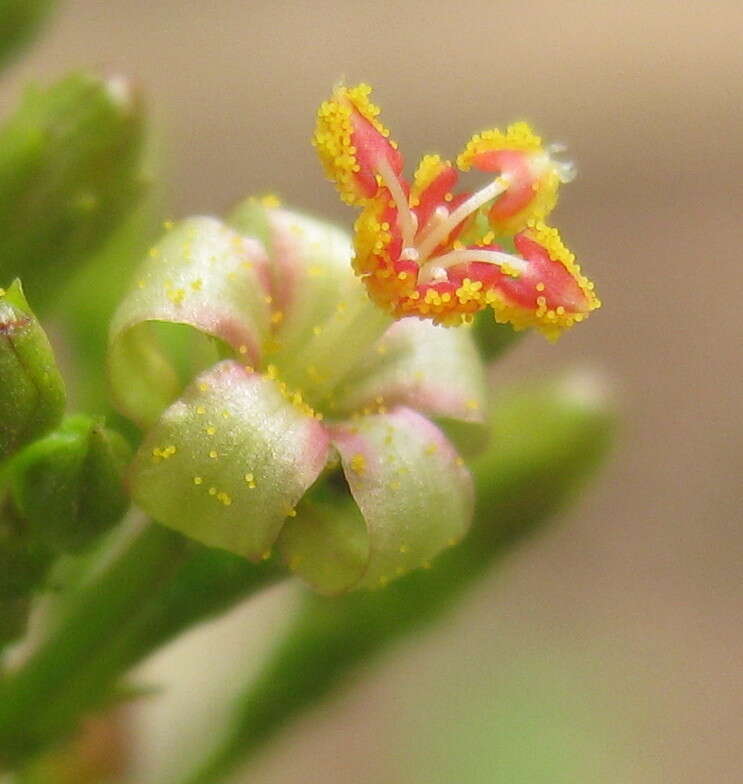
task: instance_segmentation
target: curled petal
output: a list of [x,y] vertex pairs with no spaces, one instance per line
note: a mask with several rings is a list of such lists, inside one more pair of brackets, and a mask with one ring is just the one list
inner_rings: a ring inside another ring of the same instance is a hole
[[450,206],[454,198],[453,194],[458,178],[458,172],[449,161],[444,161],[437,155],[426,155],[422,159],[415,172],[410,197],[411,207],[415,209],[419,227],[424,227],[431,217],[437,206],[444,205]]
[[403,404],[433,417],[444,417],[469,422],[482,422],[485,399],[484,370],[479,355],[468,330],[453,330],[414,318],[405,318],[393,324],[375,346],[373,355],[363,369],[349,378],[338,392],[342,416],[370,408],[377,410]]
[[280,368],[282,379],[292,386],[301,388],[315,405],[325,404],[336,383],[368,354],[373,344],[388,326],[391,319],[370,302],[363,285],[354,273],[351,265],[352,251],[350,239],[346,233],[329,223],[289,210],[262,205],[254,199],[239,205],[230,220],[240,230],[259,235],[268,249],[272,299],[272,335],[266,346],[266,360]]
[[290,544],[281,548],[291,567],[311,580],[319,590],[327,592],[358,587],[377,588],[411,570],[426,566],[442,549],[459,541],[469,527],[473,502],[472,480],[450,443],[435,425],[411,409],[400,407],[386,414],[364,417],[354,423],[333,428],[331,438],[339,453],[349,487],[366,523],[366,549],[358,538],[359,525],[351,520],[339,531],[353,542],[343,550],[343,565],[336,570],[308,567],[308,556],[313,552],[313,541],[316,536],[310,517],[306,522],[299,516],[290,524],[293,531]]
[[510,323],[518,328],[535,327],[547,337],[554,340],[567,328],[587,318],[590,312],[600,307],[601,303],[594,292],[594,284],[583,275],[574,255],[563,243],[556,229],[537,223],[528,227],[513,239],[520,256],[526,261],[526,269],[517,276],[503,275],[498,285],[490,289],[495,298],[489,303],[495,312],[496,320]]
[[269,326],[266,256],[260,244],[233,231],[214,218],[196,217],[184,221],[170,230],[159,244],[153,247],[135,279],[135,284],[116,312],[110,330],[110,374],[114,398],[123,413],[143,425],[150,424],[181,389],[168,357],[148,336],[149,324],[155,322],[187,325],[207,335],[221,340],[254,365],[259,361],[261,343],[267,334]]
[[379,187],[377,177],[380,161],[385,161],[395,174],[401,173],[403,163],[395,142],[389,139],[389,133],[378,119],[379,109],[369,99],[371,88],[367,85],[362,84],[349,88],[341,86],[336,89],[331,99],[322,103],[318,111],[316,128],[313,141],[328,177],[334,181],[342,199],[349,204],[362,204],[368,199],[374,197]]
[[464,172],[473,167],[479,170],[498,174],[508,180],[508,189],[495,200],[489,212],[491,226],[498,233],[511,234],[523,228],[529,221],[546,219],[556,205],[560,182],[568,178],[560,173],[567,170],[567,165],[554,162],[543,148],[541,139],[525,121],[509,125],[505,133],[497,129],[488,130],[474,136],[457,159],[458,165]]
[[289,399],[278,383],[251,371],[228,359],[197,378],[178,401],[168,408],[143,442],[132,465],[130,479],[133,497],[140,507],[158,521],[209,546],[219,547],[254,560],[267,556],[287,516],[324,467],[328,453],[328,436],[322,425]]

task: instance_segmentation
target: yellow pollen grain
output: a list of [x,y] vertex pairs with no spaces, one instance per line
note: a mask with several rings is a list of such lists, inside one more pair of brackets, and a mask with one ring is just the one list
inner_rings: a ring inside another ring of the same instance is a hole
[[352,471],[358,475],[363,475],[366,470],[366,460],[365,456],[361,453],[357,453],[352,456],[350,463],[350,467]]
[[161,460],[165,460],[169,458],[176,453],[177,450],[175,445],[168,445],[170,446],[158,447],[153,448],[152,453],[152,457],[155,462],[159,462]]
[[537,291],[542,292],[545,290],[545,284],[542,282],[538,282],[535,287]]
[[447,192],[444,196],[444,200],[447,202],[451,202],[453,199],[453,195],[451,192]]
[[169,231],[173,229],[175,225],[174,221],[170,220],[165,220],[162,225],[163,225],[164,230]]
[[227,506],[231,505],[232,501],[231,497],[225,492],[219,492],[216,497],[218,501],[220,501],[223,505]]
[[248,349],[246,345],[243,344],[239,346],[238,350],[239,354],[244,355],[247,353]]
[[201,392],[205,392],[208,391],[208,386],[209,385],[204,382],[200,382],[202,383],[199,383],[198,388]]
[[284,317],[284,313],[278,309],[272,314],[271,319],[271,323],[277,325],[281,323]]
[[199,405],[196,409],[196,413],[199,415],[204,415],[206,410],[204,406]]
[[218,456],[218,452],[215,450],[213,449],[209,451],[209,457],[212,459],[216,459]]
[[209,435],[215,435],[216,431],[216,428],[212,425],[210,425],[205,428],[205,432]]
[[176,289],[168,290],[166,293],[168,298],[176,305],[180,305],[183,301],[185,297],[185,291],[181,287]]
[[199,291],[202,289],[203,285],[203,281],[200,279],[195,279],[195,280],[191,282],[191,288],[195,291]]
[[273,303],[273,299],[270,295],[266,295],[264,298],[264,302],[269,305]]
[[203,478],[199,476],[195,476],[194,475],[193,480],[194,485],[201,485],[203,482]]
[[312,330],[314,335],[319,335],[323,332],[322,327],[315,325]]
[[212,486],[213,487],[210,487],[208,491],[209,495],[213,496],[217,496],[216,495],[218,491],[216,487]]

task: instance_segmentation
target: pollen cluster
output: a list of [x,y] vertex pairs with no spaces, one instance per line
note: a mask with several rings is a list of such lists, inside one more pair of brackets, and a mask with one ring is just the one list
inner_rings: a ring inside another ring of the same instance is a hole
[[543,146],[542,140],[526,122],[513,123],[504,130],[490,129],[473,136],[455,162],[459,170],[479,169],[491,178],[475,193],[455,192],[459,172],[439,155],[424,155],[410,185],[402,175],[402,159],[388,156],[387,130],[378,122],[379,109],[370,102],[368,84],[342,89],[320,107],[315,143],[326,170],[347,203],[363,208],[355,224],[355,257],[352,264],[376,303],[397,318],[414,315],[449,327],[471,322],[476,312],[490,306],[498,322],[508,322],[517,329],[534,327],[550,338],[583,319],[601,304],[556,231],[543,223],[556,205],[559,185],[572,179],[572,165],[552,157],[560,146]]
[[539,152],[542,148],[542,140],[532,129],[528,123],[521,121],[508,126],[505,133],[498,129],[490,129],[474,135],[457,158],[457,165],[460,170],[467,171],[472,167],[475,158],[483,153],[504,150],[515,150],[527,152]]
[[[351,205],[357,205],[363,202],[364,194],[358,176],[361,169],[358,157],[359,150],[354,143],[354,126],[353,119],[356,114],[366,120],[381,137],[387,139],[389,132],[378,119],[381,110],[369,100],[371,88],[368,84],[361,84],[354,87],[338,87],[331,99],[322,103],[318,110],[316,127],[312,142],[317,151],[328,177],[334,181],[343,201]],[[392,147],[396,146],[394,142],[388,142]]]

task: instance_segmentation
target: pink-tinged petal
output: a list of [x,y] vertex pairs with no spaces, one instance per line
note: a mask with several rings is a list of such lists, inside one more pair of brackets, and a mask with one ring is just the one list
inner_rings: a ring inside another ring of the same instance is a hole
[[458,172],[451,162],[442,160],[439,155],[425,155],[421,161],[415,173],[411,193],[411,205],[414,209],[417,217],[419,229],[425,227],[437,207],[442,206],[449,208],[454,198],[453,192],[458,180]]
[[556,206],[560,183],[569,181],[573,175],[571,165],[553,160],[543,145],[541,139],[526,122],[518,122],[511,125],[503,132],[496,128],[474,135],[456,161],[464,172],[473,167],[479,170],[500,175],[508,181],[507,190],[495,200],[489,212],[490,225],[498,233],[512,234],[523,228],[531,221],[543,221]]
[[315,405],[324,405],[338,382],[368,355],[373,344],[389,325],[391,318],[379,310],[369,299],[362,283],[355,275],[351,264],[352,250],[349,235],[331,224],[287,210],[273,210],[268,214],[272,231],[272,265],[281,271],[285,282],[282,293],[287,305],[274,335],[270,358],[281,370],[282,378],[291,386],[300,387]]
[[469,330],[453,330],[414,318],[405,318],[393,324],[375,346],[375,350],[363,369],[350,377],[338,392],[337,405],[341,416],[370,409],[377,410],[401,404],[435,417],[442,417],[469,422],[482,422],[486,391],[483,365]]
[[160,243],[153,247],[135,278],[133,287],[115,314],[110,332],[110,371],[113,394],[121,412],[143,425],[150,424],[179,390],[167,354],[147,336],[152,322],[187,325],[204,334],[222,340],[247,361],[256,364],[260,358],[260,347],[268,332],[269,325],[267,259],[261,244],[235,232],[213,217],[196,217],[184,221],[168,231]]
[[327,175],[334,182],[343,200],[350,204],[361,204],[376,195],[379,185],[377,177],[381,163],[397,176],[402,172],[403,161],[395,143],[389,139],[389,133],[378,119],[379,110],[370,100],[371,87],[361,84],[350,88],[338,87],[331,98],[323,103],[318,110],[316,128],[313,141]]
[[168,408],[146,437],[131,466],[130,483],[134,501],[154,519],[206,545],[222,548],[253,560],[265,557],[272,547],[286,518],[326,464],[328,453],[328,436],[322,424],[294,406],[279,384],[266,377],[247,371],[236,362],[228,359],[197,378],[178,401]]
[[[350,583],[341,587],[338,572],[333,572],[328,585],[319,584],[323,573],[317,568],[308,573],[303,555],[309,550],[312,537],[311,525],[305,526],[307,535],[304,541],[301,532],[294,533],[289,563],[299,574],[306,574],[320,590],[333,591],[355,587],[380,587],[411,570],[426,566],[443,549],[459,541],[469,527],[473,506],[473,491],[471,476],[441,431],[427,419],[410,409],[400,407],[386,414],[363,417],[357,421],[332,428],[331,438],[340,455],[343,469],[351,492],[366,522],[368,545],[367,559],[360,579],[353,581],[354,569],[347,564],[345,571]],[[365,551],[356,542],[357,556]]]

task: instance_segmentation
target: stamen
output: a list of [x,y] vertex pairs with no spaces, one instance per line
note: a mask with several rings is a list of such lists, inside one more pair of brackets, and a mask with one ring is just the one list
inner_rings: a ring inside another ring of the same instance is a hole
[[527,262],[520,258],[504,252],[489,250],[482,250],[464,249],[454,251],[435,258],[420,267],[418,278],[418,285],[441,280],[440,272],[457,265],[472,262],[483,262],[510,269],[522,273],[527,271],[528,267]]
[[423,242],[417,246],[422,259],[427,258],[430,254],[459,224],[482,206],[505,192],[510,184],[510,178],[504,175],[498,177],[482,189],[474,194],[454,210],[447,219],[435,228]]
[[410,209],[408,202],[401,185],[391,166],[386,158],[380,157],[376,163],[377,170],[383,182],[391,194],[397,209],[397,223],[402,235],[403,247],[412,246],[414,237],[417,230],[417,219]]
[[419,244],[424,242],[433,230],[442,224],[449,216],[449,211],[444,205],[438,205],[435,209],[424,226],[419,232],[416,238],[416,240]]

